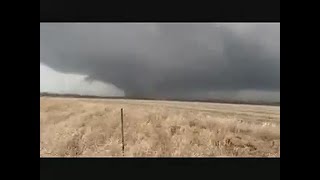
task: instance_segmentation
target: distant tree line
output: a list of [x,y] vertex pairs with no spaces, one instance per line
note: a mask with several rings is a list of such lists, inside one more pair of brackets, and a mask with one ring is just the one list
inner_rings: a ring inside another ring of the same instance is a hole
[[280,106],[280,102],[276,102],[256,101],[250,101],[236,100],[232,100],[212,99],[188,99],[168,98],[161,98],[141,97],[126,97],[106,96],[98,96],[90,95],[70,94],[62,94],[54,93],[40,92],[40,97],[46,96],[49,97],[62,97],[81,98],[87,98],[106,99],[130,99],[153,100],[168,100],[177,101],[196,102],[203,102],[222,103],[240,104],[259,105],[265,105],[276,106]]

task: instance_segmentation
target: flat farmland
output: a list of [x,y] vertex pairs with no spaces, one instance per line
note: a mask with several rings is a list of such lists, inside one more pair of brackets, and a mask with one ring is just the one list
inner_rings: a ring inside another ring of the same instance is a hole
[[192,102],[141,100],[111,99],[96,99],[49,97],[40,97],[40,157],[123,157],[122,150],[120,108],[124,109],[124,138],[125,144],[124,157],[130,157],[280,157],[280,106],[272,106]]

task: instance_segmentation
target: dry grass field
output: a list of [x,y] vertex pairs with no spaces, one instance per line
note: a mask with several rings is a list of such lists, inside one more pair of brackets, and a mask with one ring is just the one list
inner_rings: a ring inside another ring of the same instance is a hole
[[121,131],[120,120],[120,109],[124,108],[124,121],[125,157],[280,157],[280,106],[239,105],[211,103],[164,101],[133,100],[115,99],[90,99],[40,97],[40,157],[122,157]]

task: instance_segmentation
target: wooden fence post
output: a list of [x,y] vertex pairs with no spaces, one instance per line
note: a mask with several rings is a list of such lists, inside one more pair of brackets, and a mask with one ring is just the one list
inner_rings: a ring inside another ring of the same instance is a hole
[[124,137],[123,122],[123,108],[121,108],[121,125],[122,139],[122,153],[124,157]]

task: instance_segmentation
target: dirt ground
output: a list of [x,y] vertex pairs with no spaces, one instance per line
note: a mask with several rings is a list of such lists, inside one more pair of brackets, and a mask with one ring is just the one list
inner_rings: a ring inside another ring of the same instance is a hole
[[124,108],[124,125],[125,157],[280,157],[280,106],[243,105],[211,103],[164,101],[111,99],[89,99],[40,97],[40,157],[123,157],[122,151],[120,117],[120,109]]

